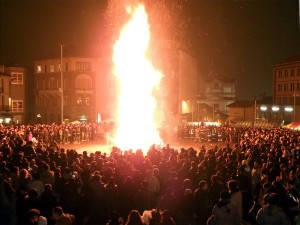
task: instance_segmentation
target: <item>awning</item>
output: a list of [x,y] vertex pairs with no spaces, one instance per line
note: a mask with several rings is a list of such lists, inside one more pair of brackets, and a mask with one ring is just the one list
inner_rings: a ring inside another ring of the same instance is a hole
[[293,122],[284,126],[282,127],[290,129],[300,130],[300,122]]

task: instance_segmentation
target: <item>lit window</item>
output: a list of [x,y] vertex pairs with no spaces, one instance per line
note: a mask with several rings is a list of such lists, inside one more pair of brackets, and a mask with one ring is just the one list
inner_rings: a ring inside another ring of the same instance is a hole
[[12,100],[12,112],[23,112],[23,100]]
[[277,106],[273,106],[272,109],[272,111],[279,111],[279,107]]
[[37,73],[41,73],[42,72],[42,68],[41,65],[38,65],[37,68]]
[[85,100],[85,104],[86,106],[90,106],[91,104],[91,100],[88,96]]
[[77,105],[78,106],[82,106],[82,98],[80,97],[79,98],[78,97],[76,101]]
[[55,68],[53,64],[49,66],[51,67],[49,68],[50,72],[55,72]]
[[12,84],[23,84],[23,73],[12,73]]

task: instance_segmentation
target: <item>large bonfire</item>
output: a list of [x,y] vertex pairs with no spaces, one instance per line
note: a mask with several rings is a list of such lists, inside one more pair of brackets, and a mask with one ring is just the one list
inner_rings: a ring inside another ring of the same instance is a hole
[[114,51],[113,60],[118,83],[118,98],[117,121],[117,127],[114,139],[114,145],[118,147],[122,150],[136,150],[141,149],[145,151],[151,146],[161,144],[161,140],[158,129],[158,118],[155,118],[157,105],[154,93],[158,86],[162,76],[160,72],[155,69],[150,61],[147,57],[147,52],[149,48],[150,34],[150,28],[148,22],[148,18],[144,6],[141,4],[135,7],[127,7],[125,11],[130,15],[130,19],[121,30],[120,35],[114,46]]

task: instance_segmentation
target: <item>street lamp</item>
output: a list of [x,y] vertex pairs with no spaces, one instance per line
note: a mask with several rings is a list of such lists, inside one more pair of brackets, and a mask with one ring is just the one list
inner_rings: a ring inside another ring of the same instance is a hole
[[296,120],[296,96],[300,96],[299,95],[298,93],[297,95],[294,89],[293,98],[293,122],[297,121]]
[[63,46],[65,46],[61,44],[60,47],[60,67],[61,83],[61,91],[60,89],[61,93],[61,124],[63,124],[64,116],[64,106],[63,108],[64,100],[63,102],[64,94],[63,79]]

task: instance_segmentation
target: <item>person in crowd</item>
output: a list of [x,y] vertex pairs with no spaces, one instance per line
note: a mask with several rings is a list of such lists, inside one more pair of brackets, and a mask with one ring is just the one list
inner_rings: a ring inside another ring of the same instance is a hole
[[42,194],[39,199],[39,203],[41,214],[45,216],[48,220],[50,219],[52,214],[51,212],[54,207],[58,206],[59,203],[58,202],[57,196],[55,194],[52,189],[52,185],[51,184],[47,184],[46,183],[44,192]]
[[216,225],[239,225],[241,221],[238,212],[237,208],[231,202],[231,197],[229,192],[225,190],[222,190],[220,194],[220,198],[218,203],[213,207],[212,214],[211,218],[212,217]]
[[52,209],[52,215],[55,221],[55,225],[75,225],[76,223],[75,216],[71,214],[65,213],[64,212],[62,208],[63,207],[58,206]]
[[28,224],[37,225],[47,225],[47,220],[44,216],[40,215],[40,211],[36,209],[31,209],[27,212],[28,220]]
[[201,180],[200,182],[199,180],[199,185],[197,189],[195,190],[194,195],[195,195],[196,207],[197,218],[198,224],[204,225],[206,222],[211,212],[212,207],[211,204],[210,196],[209,195],[208,184],[205,180]]
[[134,205],[138,212],[143,213],[143,211],[148,210],[155,208],[156,197],[154,193],[150,190],[148,188],[148,183],[144,181],[143,181],[141,185],[141,189],[135,194],[134,199]]
[[129,214],[126,222],[125,225],[145,225],[140,214],[137,210],[131,210],[131,212]]
[[290,223],[289,222],[288,218],[283,209],[278,206],[279,202],[279,196],[275,193],[271,193],[269,197],[268,196],[267,204],[265,205],[258,211],[257,216],[256,218],[259,225],[269,224],[276,225],[287,225]]
[[253,204],[248,213],[249,222],[254,225],[258,225],[257,220],[256,222],[256,217],[258,212],[261,208],[262,206],[259,201],[260,201],[259,196],[255,195],[257,196],[254,196],[253,200]]
[[[168,210],[176,224],[181,225],[183,216],[189,214],[182,205],[189,202],[190,194],[185,196],[186,189],[191,190],[196,201],[198,197],[197,219],[203,216],[202,222],[208,217],[213,205],[218,204],[220,191],[225,188],[229,180],[235,180],[240,190],[230,189],[233,204],[238,197],[238,193],[242,191],[243,214],[247,215],[253,201],[250,195],[245,199],[245,192],[259,196],[260,204],[273,192],[280,196],[279,206],[283,209],[293,225],[298,216],[297,207],[297,194],[291,181],[295,181],[295,188],[300,187],[300,157],[299,153],[300,143],[299,138],[300,132],[281,128],[271,129],[264,129],[256,127],[237,127],[223,126],[211,128],[201,124],[203,130],[213,130],[231,143],[220,142],[213,146],[203,144],[199,150],[191,148],[174,149],[169,144],[162,148],[152,146],[145,156],[141,150],[123,151],[115,147],[110,154],[98,152],[88,154],[88,152],[79,153],[74,149],[65,149],[58,145],[61,140],[59,129],[68,130],[70,135],[67,141],[83,141],[87,143],[95,141],[99,136],[91,133],[101,130],[113,130],[110,124],[104,129],[102,124],[87,123],[83,125],[63,124],[4,125],[0,126],[0,171],[3,175],[3,186],[1,190],[1,221],[7,218],[6,224],[25,223],[27,218],[27,210],[34,208],[51,223],[50,209],[60,204],[64,211],[73,214],[80,224],[104,224],[108,221],[111,212],[118,211],[125,219],[131,210],[139,210],[141,214],[145,209],[150,210],[156,208],[161,211]],[[52,184],[53,192],[40,191],[39,187],[31,184],[36,183],[36,173],[40,176],[43,185]],[[188,137],[188,131],[196,127],[182,124],[177,133],[187,133],[182,137]],[[148,188],[140,188],[140,184],[147,179]],[[27,138],[28,132],[32,132],[32,141]],[[37,195],[30,189],[37,189]],[[154,190],[159,190],[153,197]],[[111,194],[105,194],[107,189]],[[50,205],[45,209],[44,204]],[[114,183],[110,178],[114,176]],[[209,213],[204,217],[205,211]],[[203,185],[198,185],[201,180]]]
[[227,184],[228,190],[230,194],[230,200],[231,204],[235,206],[237,210],[238,223],[240,223],[242,220],[243,214],[243,210],[242,195],[240,190],[239,189],[235,180],[231,180],[227,182]]
[[197,210],[196,209],[197,204],[196,203],[195,197],[191,189],[189,188],[187,189],[186,189],[183,196],[180,201],[180,207],[179,207],[183,217],[181,223],[187,225],[194,224],[196,223],[195,219]]

